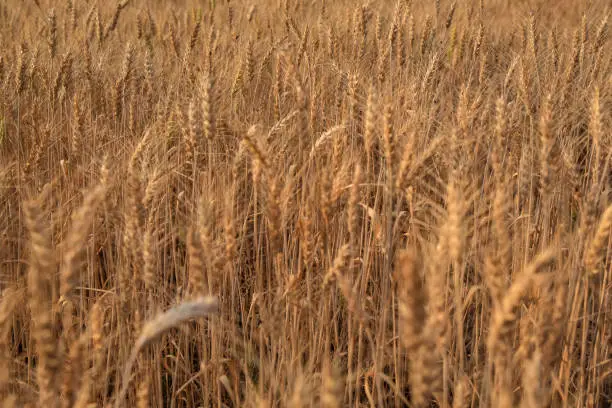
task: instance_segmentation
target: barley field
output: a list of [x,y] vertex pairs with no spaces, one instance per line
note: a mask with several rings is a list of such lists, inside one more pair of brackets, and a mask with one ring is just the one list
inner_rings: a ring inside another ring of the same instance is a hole
[[604,407],[612,405],[612,55],[608,30],[611,5],[607,0],[392,0],[385,1],[313,0],[122,0],[2,0],[0,6],[0,400],[5,407],[441,407],[445,408],[508,407]]

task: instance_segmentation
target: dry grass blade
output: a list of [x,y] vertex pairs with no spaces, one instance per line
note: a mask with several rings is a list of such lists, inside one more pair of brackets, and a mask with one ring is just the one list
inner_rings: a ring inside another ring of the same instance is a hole
[[132,350],[123,372],[123,379],[121,388],[114,406],[119,407],[124,400],[129,384],[132,369],[138,355],[143,348],[155,341],[170,329],[175,328],[192,319],[205,317],[218,312],[218,302],[216,297],[201,297],[193,301],[182,303],[175,307],[157,316],[153,319],[145,324]]

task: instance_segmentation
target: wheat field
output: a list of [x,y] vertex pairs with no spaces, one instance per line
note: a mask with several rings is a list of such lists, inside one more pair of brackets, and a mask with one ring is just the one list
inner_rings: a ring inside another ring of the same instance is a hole
[[612,57],[608,29],[611,6],[607,0],[439,0],[435,1],[263,0],[169,1],[7,0],[0,4],[0,400],[5,407],[445,407],[603,407],[612,405]]

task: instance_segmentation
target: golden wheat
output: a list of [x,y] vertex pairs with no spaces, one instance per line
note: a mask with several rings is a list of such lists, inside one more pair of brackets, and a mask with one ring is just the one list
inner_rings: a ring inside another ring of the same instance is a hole
[[301,1],[297,0],[148,2],[144,0],[92,1],[9,0],[0,5],[0,333],[0,402],[5,406],[86,407],[90,406],[363,407],[603,407],[612,404],[611,290],[612,158],[609,5],[605,0],[438,1]]

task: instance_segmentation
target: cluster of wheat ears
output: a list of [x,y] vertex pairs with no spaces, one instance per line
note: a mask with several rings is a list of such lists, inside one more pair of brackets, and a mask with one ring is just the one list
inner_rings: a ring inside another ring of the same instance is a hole
[[4,406],[77,407],[107,406],[230,407],[605,407],[612,401],[612,132],[612,55],[608,31],[610,9],[607,0],[361,1],[337,0],[175,1],[7,0],[0,3],[0,397]]

